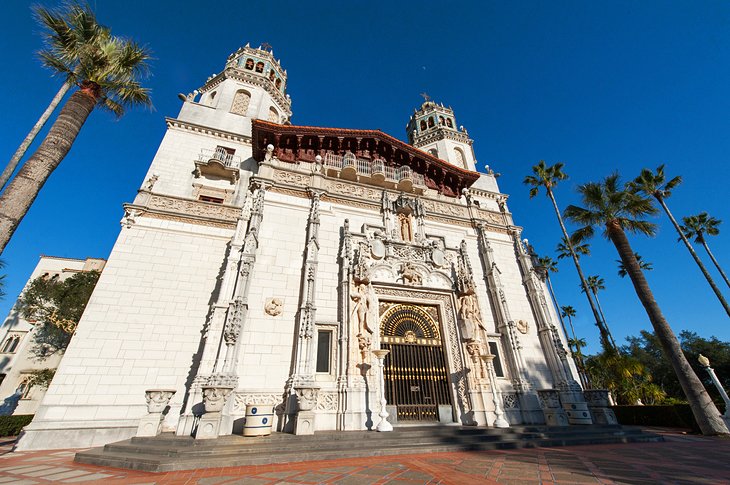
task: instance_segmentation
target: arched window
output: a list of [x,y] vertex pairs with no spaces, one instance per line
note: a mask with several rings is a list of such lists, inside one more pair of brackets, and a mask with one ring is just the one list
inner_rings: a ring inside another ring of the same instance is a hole
[[279,117],[278,113],[276,109],[272,107],[270,107],[269,112],[268,121],[276,123],[280,122],[279,121]]
[[5,353],[14,353],[19,343],[20,339],[19,335],[10,335],[5,341],[2,348],[0,352]]
[[459,148],[454,148],[456,165],[461,166],[465,167],[463,168],[468,168],[467,164],[466,163],[466,159],[463,151]]
[[279,78],[277,78],[275,83],[276,87],[276,88],[280,88],[282,83],[281,79]]
[[264,71],[264,64],[262,61],[258,61],[260,62],[257,62],[255,67],[255,71],[259,73],[263,73]]
[[420,129],[422,130],[426,130],[427,128],[426,122],[423,120],[421,120],[420,123]]
[[245,60],[245,69],[249,70],[253,70],[254,66],[254,62],[253,59],[249,58]]
[[451,119],[449,118],[447,118],[446,121],[446,123],[449,128],[453,128],[453,124]]
[[434,119],[433,117],[429,117],[428,120],[428,128],[436,126],[435,125]]
[[217,94],[217,92],[216,91],[212,91],[208,96],[206,103],[208,106],[212,106],[214,105],[214,101]]
[[248,109],[251,97],[250,93],[244,90],[238,90],[235,94],[233,100],[230,111],[231,113],[245,116]]
[[275,72],[272,68],[269,73],[269,79],[272,81],[274,81],[275,77]]
[[445,124],[445,118],[443,116],[439,116],[439,125],[444,126]]

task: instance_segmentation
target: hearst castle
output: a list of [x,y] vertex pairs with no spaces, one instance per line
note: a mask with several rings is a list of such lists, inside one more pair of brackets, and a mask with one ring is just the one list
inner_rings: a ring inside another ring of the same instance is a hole
[[[493,427],[539,423],[581,425],[612,422],[614,416],[582,390],[543,279],[493,173],[477,173],[473,142],[450,108],[428,100],[409,117],[406,143],[380,131],[292,125],[286,72],[269,49],[245,47],[230,55],[223,70],[185,97],[178,117],[166,118],[167,130],[134,201],[125,205],[120,233],[76,333],[39,408],[20,441],[17,449],[87,447],[141,435],[169,432],[204,439],[240,432],[248,405],[267,407],[275,432],[309,434],[321,430],[375,430],[387,412],[389,423],[434,422]],[[382,361],[373,352],[390,350]]]

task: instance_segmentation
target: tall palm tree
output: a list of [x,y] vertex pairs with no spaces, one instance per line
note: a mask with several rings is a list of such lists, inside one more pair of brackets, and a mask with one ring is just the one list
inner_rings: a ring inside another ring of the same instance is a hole
[[590,248],[589,244],[585,243],[577,243],[572,240],[569,246],[565,237],[563,237],[556,247],[557,257],[558,260],[570,257],[572,257],[571,246],[579,259],[582,255],[589,256],[590,254]]
[[582,351],[581,349],[587,345],[586,340],[582,338],[578,339],[571,319],[576,316],[576,310],[571,306],[561,306],[561,314],[563,318],[567,318],[569,322],[573,337],[568,339],[568,344],[571,349],[574,349],[574,356],[583,388],[591,388],[591,384],[586,371]]
[[571,205],[566,208],[564,217],[582,226],[575,234],[577,240],[585,240],[593,236],[596,227],[603,228],[603,235],[613,243],[628,272],[638,297],[644,307],[667,359],[671,364],[690,405],[698,425],[704,434],[727,434],[728,430],[718,410],[684,355],[679,342],[662,313],[656,301],[645,277],[637,262],[627,236],[626,232],[635,233],[653,236],[656,230],[656,225],[645,220],[646,216],[655,214],[659,211],[654,207],[649,199],[621,184],[618,174],[613,174],[600,183],[587,183],[579,186],[578,191],[582,196],[583,207]]
[[665,199],[671,196],[671,191],[681,183],[681,177],[677,176],[667,181],[664,172],[664,165],[660,165],[657,169],[656,174],[648,169],[643,169],[638,177],[628,184],[629,189],[635,192],[642,193],[648,196],[654,197],[667,215],[685,245],[727,313],[730,317],[730,307],[709,273],[692,247],[690,243],[670,211],[666,203]]
[[68,19],[77,8],[88,9],[88,7],[71,6],[56,10],[37,7],[35,11],[45,30],[46,46],[39,54],[44,64],[69,79],[78,87],[65,103],[53,125],[35,153],[31,155],[0,197],[0,249],[1,253],[48,178],[70,150],[84,123],[95,107],[99,106],[109,110],[119,117],[123,115],[126,107],[151,105],[149,90],[141,85],[140,80],[148,74],[149,51],[133,41],[112,36],[108,28],[100,27],[93,45],[81,47],[88,50],[80,59],[68,54],[77,48],[77,39],[68,32],[74,28]]
[[687,239],[694,238],[694,242],[702,244],[706,251],[728,286],[730,287],[730,281],[726,275],[710,250],[706,240],[705,235],[714,236],[719,234],[718,226],[722,221],[711,216],[706,212],[702,212],[698,215],[686,216],[682,218],[684,225],[681,226],[681,229]]
[[[640,268],[645,271],[649,271],[653,270],[653,264],[647,261],[644,261],[639,253],[634,253],[634,256]],[[627,271],[622,261],[620,260],[616,260],[619,266],[618,275],[623,278],[627,275]]]
[[[566,180],[569,176],[562,170],[564,163],[558,163],[548,167],[543,159],[538,164],[532,167],[533,175],[527,175],[522,183],[531,186],[529,193],[531,199],[539,193],[541,188],[544,188],[547,195],[551,201],[557,218],[563,234],[565,244],[568,246],[570,254],[573,260],[583,288],[587,288],[587,284],[580,265],[577,253],[573,247],[572,242],[569,236],[564,223],[553,192],[554,187],[562,180]],[[587,298],[600,334],[602,345],[607,349],[611,348],[610,341],[590,292],[585,292]]]
[[605,328],[608,333],[610,339],[614,348],[618,349],[609,327],[600,303],[598,296],[598,291],[605,289],[605,280],[598,275],[587,276],[587,282],[589,289],[592,293],[598,307],[599,312],[603,321]]
[[[58,46],[67,63],[83,63],[94,50],[97,42],[103,34],[104,28],[98,24],[94,14],[88,6],[72,3],[67,5],[64,15],[65,23],[57,23],[57,28],[63,35],[66,40],[63,44]],[[27,150],[70,88],[77,82],[76,76],[74,72],[70,75],[64,74],[65,78],[61,86],[49,105],[16,151],[0,177],[0,191],[4,188],[10,177]],[[50,22],[56,22],[56,18],[50,18],[45,9],[34,7],[34,13],[37,21],[44,27]],[[58,70],[52,69],[55,75],[59,74]]]
[[565,338],[569,340],[569,336],[561,313],[559,310],[560,307],[556,298],[556,297],[549,274],[559,272],[557,262],[547,256],[543,257],[538,257],[537,261],[540,268],[544,270],[544,275],[548,285],[549,292],[561,325]]

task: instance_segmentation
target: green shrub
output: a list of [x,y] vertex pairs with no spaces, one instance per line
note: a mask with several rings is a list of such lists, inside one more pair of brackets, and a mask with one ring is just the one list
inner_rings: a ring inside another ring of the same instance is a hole
[[688,428],[695,432],[700,432],[689,405],[687,404],[676,404],[672,405],[656,405],[634,406],[616,406],[612,407],[620,424],[628,425]]
[[11,436],[17,436],[23,428],[31,422],[34,415],[13,415],[9,416],[0,416],[0,437]]

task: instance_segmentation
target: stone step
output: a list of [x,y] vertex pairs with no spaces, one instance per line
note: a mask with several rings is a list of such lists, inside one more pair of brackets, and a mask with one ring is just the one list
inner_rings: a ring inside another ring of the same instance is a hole
[[238,436],[228,436],[213,440],[194,440],[188,437],[175,438],[170,436],[129,440],[78,453],[75,460],[82,463],[156,472],[204,468],[253,465],[374,456],[453,451],[478,451],[527,447],[538,447],[656,441],[663,441],[660,436],[644,432],[636,428],[615,426],[605,427],[520,427],[498,430],[491,428],[467,428],[443,426],[429,429],[412,429],[403,433],[401,428],[391,433],[363,432],[324,432],[309,436],[296,436],[285,434],[276,434],[266,438],[248,439]]

